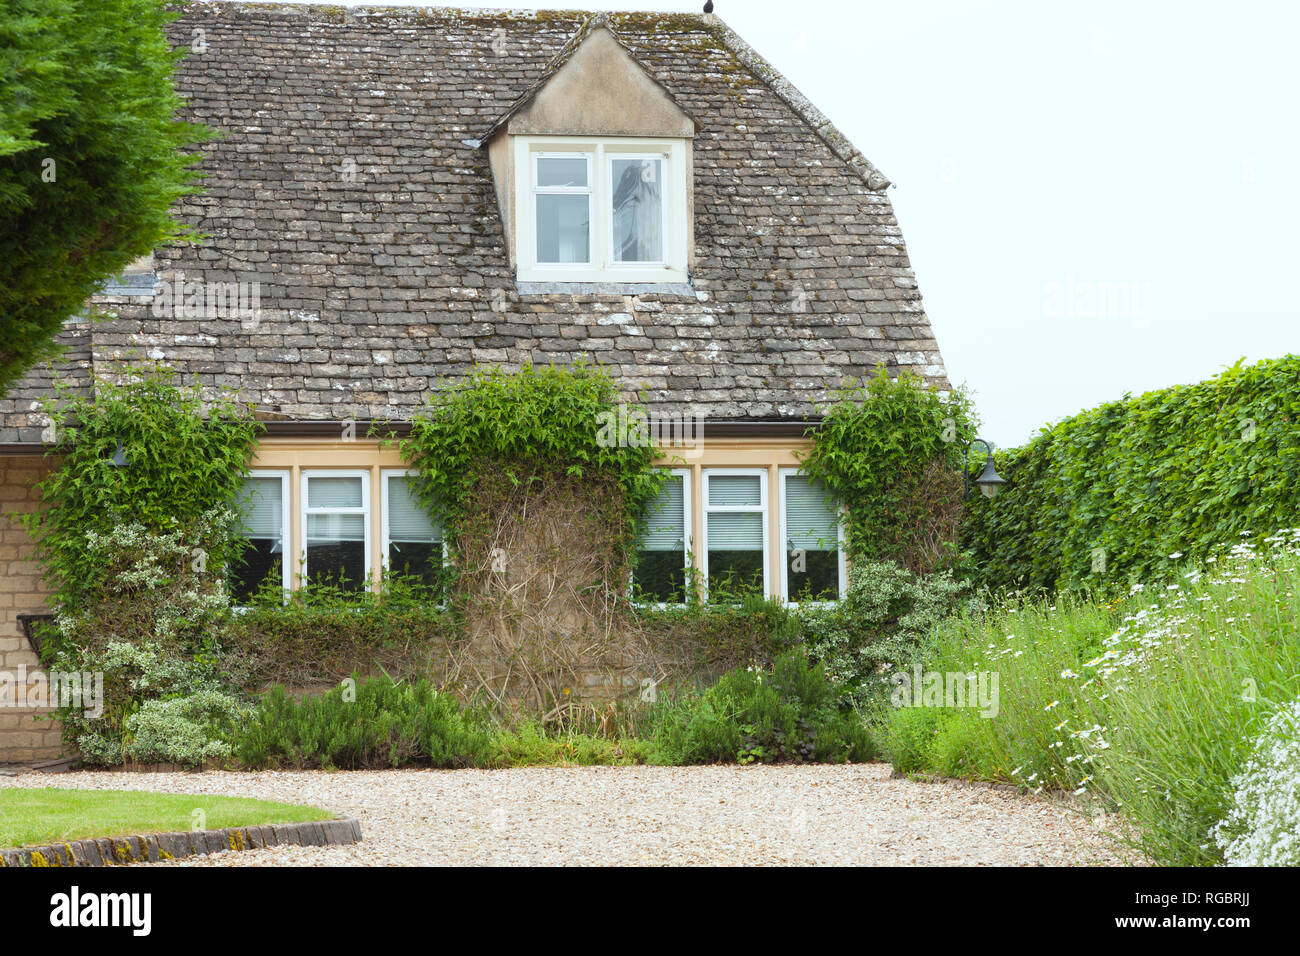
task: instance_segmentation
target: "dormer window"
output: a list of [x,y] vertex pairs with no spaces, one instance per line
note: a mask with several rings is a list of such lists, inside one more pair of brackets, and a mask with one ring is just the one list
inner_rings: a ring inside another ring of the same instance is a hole
[[685,142],[681,140],[583,137],[569,138],[519,136],[515,138],[516,230],[515,243],[519,281],[651,283],[682,282],[687,278],[688,208]]
[[602,13],[591,18],[545,68],[541,77],[486,131],[480,143],[487,151],[505,232],[508,254],[522,291],[564,292],[582,283],[682,286],[688,280],[694,252],[692,146],[699,127],[668,90],[621,42]]

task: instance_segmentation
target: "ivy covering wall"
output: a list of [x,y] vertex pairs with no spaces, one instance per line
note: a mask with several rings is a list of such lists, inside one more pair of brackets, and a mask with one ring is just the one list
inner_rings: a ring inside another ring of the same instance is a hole
[[1001,588],[1085,586],[1103,589],[1168,576],[1181,560],[1201,559],[1246,534],[1261,535],[1300,524],[1300,356],[1291,355],[1246,366],[1241,361],[1210,381],[1159,390],[1101,405],[1046,429],[1024,446],[998,454],[997,467],[1007,482],[998,498],[972,502],[963,530],[963,543],[972,550],[975,572],[983,582]]
[[846,548],[852,558],[895,560],[915,572],[928,573],[957,562],[956,544],[962,512],[963,484],[962,473],[971,440],[975,437],[976,421],[969,397],[960,390],[942,392],[929,386],[922,377],[905,370],[894,379],[880,366],[873,378],[840,391],[822,410],[823,422],[813,435],[813,445],[802,467],[804,472],[823,485],[832,499],[845,507]]

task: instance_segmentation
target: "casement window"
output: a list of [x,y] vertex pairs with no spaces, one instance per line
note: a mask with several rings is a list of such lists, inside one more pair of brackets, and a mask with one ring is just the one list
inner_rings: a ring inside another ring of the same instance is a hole
[[282,589],[290,586],[291,551],[288,546],[290,527],[289,471],[253,470],[245,480],[239,502],[241,529],[248,542],[243,555],[233,562],[230,575],[231,593],[236,604],[247,603],[270,576]]
[[768,541],[767,469],[706,469],[703,473],[703,518],[705,545],[702,556],[705,580],[711,595],[719,590],[730,595],[749,593],[764,595],[769,593],[766,558]]
[[302,472],[303,531],[302,570],[304,582],[332,583],[349,590],[361,590],[365,586],[370,565],[369,506],[369,471],[312,470]]
[[842,528],[837,511],[822,485],[799,473],[797,469],[782,469],[780,473],[780,493],[782,553],[781,596],[788,601],[829,601],[838,599],[845,588],[845,565],[842,544]]
[[689,470],[672,470],[661,489],[659,497],[647,510],[639,530],[636,567],[632,578],[639,597],[660,603],[681,603],[686,600],[687,570],[690,563],[690,531],[692,519]]
[[688,205],[684,140],[659,140],[517,137],[515,162],[518,277],[521,281],[651,283],[687,281]]
[[414,494],[410,473],[402,470],[383,470],[382,475],[383,486],[382,499],[383,553],[385,570],[413,576],[430,587],[440,587],[445,556],[444,536],[440,526],[436,524]]

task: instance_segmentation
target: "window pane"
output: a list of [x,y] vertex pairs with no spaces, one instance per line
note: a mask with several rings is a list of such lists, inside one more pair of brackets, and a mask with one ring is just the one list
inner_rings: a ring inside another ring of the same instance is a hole
[[237,604],[247,603],[268,577],[278,586],[282,584],[283,534],[283,485],[280,477],[250,477],[245,479],[239,505],[241,529],[249,540],[243,554],[233,562],[230,578],[232,596]]
[[278,477],[249,477],[244,480],[240,506],[241,529],[249,537],[280,539],[283,523],[282,479]]
[[710,475],[707,483],[710,506],[741,505],[757,506],[762,505],[760,475]]
[[407,476],[391,475],[386,477],[388,496],[388,544],[387,565],[390,572],[413,576],[428,586],[440,587],[442,574],[442,532],[416,498],[411,487],[411,479]]
[[585,157],[539,157],[537,173],[539,187],[567,187],[584,188],[588,186],[588,163]]
[[283,551],[279,537],[274,539],[250,538],[243,553],[231,569],[231,592],[234,603],[238,605],[247,604],[268,579],[273,586],[283,587]]
[[732,597],[744,594],[762,594],[763,578],[763,555],[762,550],[719,550],[710,547],[708,555],[708,583],[710,601],[716,601],[723,597]]
[[785,526],[786,530],[785,555],[788,597],[794,601],[817,600],[832,600],[838,597],[839,567],[837,517],[832,507],[827,504],[825,488],[805,476],[789,475],[785,477]]
[[341,586],[346,590],[359,591],[363,589],[366,577],[364,541],[356,540],[331,541],[322,539],[314,540],[309,538],[307,545],[307,576],[310,583],[329,583]]
[[838,598],[839,570],[839,555],[837,551],[814,550],[791,550],[785,554],[788,589],[788,598],[793,601],[822,600],[834,600]]
[[537,263],[587,263],[589,259],[589,197],[585,195],[551,194],[537,194]]
[[317,541],[357,541],[364,542],[365,516],[360,514],[329,514],[323,515],[311,514],[307,516],[306,533],[308,542]]
[[613,246],[614,260],[620,262],[663,262],[663,217],[662,194],[663,162],[659,159],[613,159],[612,164],[613,196]]
[[711,551],[717,549],[731,550],[742,549],[753,549],[761,551],[762,547],[764,515],[760,512],[747,512],[735,513],[725,512],[723,513],[709,513],[707,521],[708,546]]
[[641,595],[650,600],[672,603],[685,601],[686,525],[684,480],[681,475],[668,477],[656,503],[651,506],[642,522],[634,581]]
[[307,578],[313,583],[326,582],[341,584],[349,590],[362,590],[367,573],[365,565],[365,516],[358,514],[308,515],[306,523]]
[[387,476],[389,536],[390,541],[405,542],[442,542],[441,530],[436,528],[428,513],[415,497],[409,476]]
[[308,508],[362,508],[362,479],[358,477],[308,477]]
[[835,512],[828,506],[824,487],[804,476],[790,475],[785,477],[785,493],[787,549],[798,548],[824,550],[835,550],[837,543],[837,520]]
[[644,550],[655,551],[675,551],[683,554],[685,542],[684,482],[682,475],[668,477],[656,502],[651,505],[642,521],[639,546]]

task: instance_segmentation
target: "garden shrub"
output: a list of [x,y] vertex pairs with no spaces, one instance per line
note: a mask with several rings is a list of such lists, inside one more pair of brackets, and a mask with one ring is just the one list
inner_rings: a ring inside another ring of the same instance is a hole
[[[96,574],[98,597],[80,607],[61,610],[55,619],[59,638],[51,669],[66,673],[103,673],[102,713],[88,715],[83,707],[62,707],[57,711],[66,741],[77,749],[88,763],[112,765],[160,752],[147,736],[140,753],[133,750],[135,733],[149,725],[149,716],[133,730],[129,720],[154,702],[197,695],[207,708],[217,707],[217,697],[226,697],[223,707],[232,711],[238,702],[226,692],[237,680],[223,657],[223,628],[230,611],[224,581],[194,558],[195,541],[220,552],[233,536],[234,512],[216,508],[169,532],[153,533],[140,524],[120,524],[106,534],[86,532],[86,564]],[[193,739],[167,757],[170,762],[191,763]],[[178,710],[153,708],[153,716],[177,716]]]
[[723,675],[713,687],[662,704],[654,733],[657,762],[669,764],[812,762],[860,762],[872,759],[875,750],[864,722],[855,711],[838,706],[837,693],[818,664],[811,663],[802,648],[778,654],[771,667],[736,668]]
[[995,499],[974,501],[964,522],[963,543],[972,553],[972,566],[985,584],[1008,588],[1051,588],[1083,585],[1120,591],[1132,581],[1155,582],[1171,573],[1170,554],[1198,561],[1246,530],[1260,534],[1295,525],[1300,501],[1300,355],[1291,355],[1247,366],[1240,362],[1213,379],[1190,385],[1176,386],[1104,404],[1049,427],[1022,447],[998,454],[997,465],[1007,484]]
[[822,664],[833,682],[841,688],[844,700],[858,706],[888,694],[888,671],[896,669],[909,670],[930,631],[960,607],[977,614],[984,600],[967,596],[968,588],[948,570],[921,577],[891,561],[860,560],[849,569],[847,590],[838,604],[802,606],[798,612],[803,642],[811,657]]
[[1209,574],[1183,564],[1176,582],[1105,601],[1074,590],[1046,598],[1017,599],[980,617],[959,614],[937,627],[922,666],[941,673],[983,671],[999,675],[999,707],[992,717],[973,707],[901,707],[890,711],[884,736],[887,752],[899,771],[920,770],[1014,782],[1034,791],[1068,790],[1121,812],[1127,826],[1117,835],[1151,861],[1165,865],[1217,865],[1229,844],[1244,857],[1266,846],[1290,852],[1274,840],[1272,815],[1288,806],[1292,775],[1272,769],[1271,757],[1288,754],[1280,724],[1271,743],[1260,738],[1279,701],[1296,698],[1300,661],[1295,596],[1300,587],[1300,528],[1267,537],[1261,547],[1242,542],[1222,557],[1208,559]]
[[261,699],[247,721],[234,736],[233,749],[240,762],[248,767],[367,769],[417,766],[460,768],[485,764],[491,760],[490,735],[485,720],[471,712],[463,712],[455,697],[439,692],[425,679],[405,684],[383,676],[364,680],[352,678],[321,696],[295,700],[279,685],[272,687]]
[[803,473],[822,483],[831,497],[846,507],[845,544],[849,556],[893,560],[916,572],[925,573],[957,562],[957,533],[962,512],[963,472],[976,426],[972,403],[963,391],[942,392],[929,386],[922,377],[905,370],[892,380],[882,365],[871,380],[843,389],[820,411],[824,419],[813,435],[812,447],[802,466]]
[[210,760],[224,760],[230,756],[231,749],[227,739],[247,712],[247,708],[230,695],[211,690],[201,690],[183,697],[146,700],[140,709],[125,718],[124,752],[129,758],[142,763],[177,763],[188,766],[199,766]]
[[336,684],[356,671],[363,673],[381,671],[391,676],[412,678],[433,673],[447,673],[448,657],[460,634],[455,614],[440,605],[432,588],[404,574],[385,574],[377,591],[345,589],[328,583],[308,582],[286,595],[277,581],[264,583],[245,608],[227,623],[224,642],[228,658],[238,661],[247,690],[259,690],[274,682],[299,687]]
[[754,661],[768,667],[777,655],[799,643],[801,630],[800,621],[794,610],[778,600],[748,594],[731,601],[661,606],[643,605],[636,609],[636,621],[651,646],[665,660],[665,667],[676,679],[705,685],[718,675],[732,668]]

